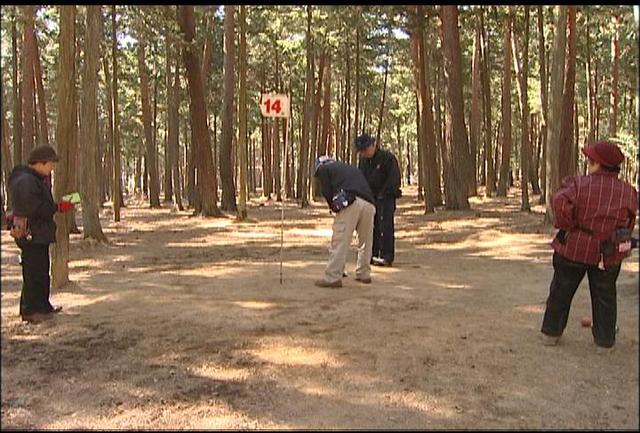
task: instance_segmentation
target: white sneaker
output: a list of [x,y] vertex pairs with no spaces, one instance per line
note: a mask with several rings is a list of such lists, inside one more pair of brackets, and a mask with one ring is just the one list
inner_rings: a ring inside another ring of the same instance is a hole
[[604,347],[596,345],[596,353],[599,355],[607,355],[611,353],[613,353],[615,346],[608,347]]

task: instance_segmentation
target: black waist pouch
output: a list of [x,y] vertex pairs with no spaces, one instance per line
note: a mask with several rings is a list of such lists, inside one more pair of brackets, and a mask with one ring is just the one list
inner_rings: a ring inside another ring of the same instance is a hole
[[332,211],[336,212],[336,213],[349,206],[355,201],[356,197],[354,193],[342,190],[341,190],[333,196],[332,201],[331,207]]

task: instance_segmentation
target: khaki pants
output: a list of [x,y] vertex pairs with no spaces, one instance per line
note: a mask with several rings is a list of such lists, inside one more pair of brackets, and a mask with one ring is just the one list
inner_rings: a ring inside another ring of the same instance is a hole
[[367,201],[358,197],[351,205],[336,214],[332,228],[333,232],[329,251],[330,255],[324,274],[325,281],[332,282],[341,280],[344,271],[347,254],[355,229],[358,235],[358,248],[356,272],[356,277],[365,278],[370,277],[370,264],[372,249],[375,206]]

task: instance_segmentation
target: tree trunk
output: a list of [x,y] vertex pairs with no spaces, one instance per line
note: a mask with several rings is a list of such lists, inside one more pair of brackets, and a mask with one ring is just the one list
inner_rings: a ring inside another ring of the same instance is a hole
[[[387,83],[389,68],[389,61],[387,57],[385,64],[385,70],[384,77],[383,90],[381,99],[377,131],[376,136],[376,143],[380,143],[381,132],[382,130],[383,119],[385,100],[387,87]],[[388,52],[387,55],[388,58]]]
[[174,47],[168,37],[167,39],[167,91],[168,95],[167,144],[167,158],[169,162],[169,171],[166,175],[167,179],[166,183],[167,187],[165,193],[170,201],[172,196],[175,198],[175,204],[179,210],[183,210],[181,180],[179,169],[180,164],[179,153],[179,98],[180,94],[179,63],[177,59],[175,65],[175,73],[172,78],[171,63],[170,59],[175,57]]
[[[273,132],[272,147],[273,151],[272,156],[272,169],[275,185],[276,201],[282,201],[282,181],[280,168],[282,163],[281,156],[280,127],[280,118],[273,118]],[[275,61],[276,59],[275,69],[276,77],[276,89],[278,93],[281,93],[280,73],[280,63],[278,57],[278,52],[276,51]]]
[[614,29],[611,44],[611,80],[610,103],[609,132],[609,137],[614,137],[617,135],[618,103],[618,91],[619,69],[620,46],[619,41],[619,17],[614,15],[612,19]]
[[[4,180],[8,187],[8,182],[11,171],[13,167],[13,162],[11,152],[9,123],[7,117],[7,112],[5,102],[8,99],[5,99],[5,86],[2,89],[2,99],[1,104],[2,114],[1,143],[1,150],[2,168],[4,176]],[[6,201],[6,209],[12,209],[11,194],[7,194]],[[4,196],[4,187],[0,192]],[[2,205],[2,211],[4,214],[4,202]],[[5,223],[4,218],[1,223]]]
[[[354,128],[354,132],[352,136],[354,140],[360,135],[358,131],[359,123],[360,101],[360,31],[359,26],[356,26],[356,54],[355,77],[355,117],[353,126]],[[351,163],[354,165],[357,164],[358,154],[355,150],[352,153]]]
[[416,15],[417,23],[416,27],[417,37],[416,51],[417,49],[418,72],[420,100],[420,126],[419,133],[421,137],[419,155],[423,172],[423,193],[424,213],[426,214],[434,212],[435,187],[434,177],[438,176],[435,169],[435,142],[431,96],[430,91],[430,80],[428,68],[427,51],[424,39],[424,13],[421,4],[416,7]]
[[222,187],[222,194],[221,209],[225,211],[234,212],[237,210],[235,193],[234,176],[232,152],[234,129],[233,123],[234,105],[235,70],[234,13],[235,9],[233,5],[224,5],[224,93],[222,119],[222,140],[220,148],[220,172]]
[[552,224],[553,218],[551,203],[551,198],[560,185],[559,172],[560,138],[563,84],[564,84],[566,42],[567,6],[556,6],[558,10],[555,31],[553,50],[553,57],[551,65],[550,78],[550,97],[549,106],[551,110],[549,117],[549,123],[547,137],[546,168],[547,177],[546,180],[546,205],[545,224]]
[[518,35],[514,31],[513,38],[513,54],[515,62],[516,72],[518,78],[521,110],[521,150],[520,154],[521,158],[521,211],[530,211],[530,207],[528,189],[528,177],[530,172],[531,158],[531,154],[529,122],[530,112],[528,98],[528,78],[529,60],[528,56],[529,52],[529,6],[524,6],[525,10],[525,26],[524,39],[522,51],[522,68],[519,67],[518,54],[520,50],[518,46]]
[[504,52],[501,106],[502,114],[501,127],[502,135],[501,158],[500,174],[497,191],[497,196],[502,197],[506,197],[508,190],[512,141],[511,112],[511,35],[512,13],[510,5],[505,27],[504,32],[503,54]]
[[84,238],[92,238],[101,242],[106,242],[107,238],[104,234],[100,223],[98,206],[99,192],[98,185],[99,179],[98,162],[98,136],[97,123],[98,119],[97,100],[97,94],[100,51],[100,42],[102,38],[102,19],[101,6],[95,5],[89,5],[86,11],[86,26],[83,79],[82,86],[81,124],[82,188],[82,213]]
[[329,145],[331,137],[330,130],[331,132],[331,65],[331,57],[328,57],[325,72],[324,86],[323,111],[323,116],[322,131],[319,150],[323,154],[327,154],[332,155],[331,150]]
[[35,31],[31,34],[33,39],[32,44],[34,51],[34,68],[36,91],[39,113],[39,128],[37,132],[37,144],[49,144],[48,119],[46,107],[46,100],[45,91],[43,83],[43,76],[39,52],[37,38]]
[[308,194],[307,196],[308,187],[309,167],[308,162],[310,153],[309,138],[309,125],[311,118],[311,101],[313,93],[312,89],[313,85],[313,58],[312,47],[313,42],[311,33],[312,15],[311,5],[307,5],[307,18],[306,43],[306,81],[304,101],[304,110],[302,126],[302,134],[300,154],[298,192],[301,207],[304,208],[309,205]]
[[200,212],[205,216],[222,216],[217,206],[217,180],[215,175],[216,171],[212,161],[211,144],[207,123],[207,111],[204,96],[204,88],[201,73],[201,65],[197,53],[194,49],[192,44],[195,37],[194,11],[192,6],[178,6],[178,19],[181,30],[188,45],[182,49],[184,61],[186,67],[190,99],[190,104],[192,139],[191,145],[195,147],[196,155],[193,162],[197,164],[199,197],[201,207]]
[[[165,34],[165,52],[166,56],[165,63],[165,82],[167,107],[166,116],[166,122],[164,146],[165,155],[164,156],[164,202],[171,202],[173,195],[172,155],[174,149],[170,149],[169,136],[169,127],[170,119],[175,102],[172,96],[173,91],[172,86],[172,79],[171,64],[172,54],[170,44],[170,39]],[[172,123],[172,127],[175,128],[175,124]]]
[[173,191],[177,208],[182,211],[184,209],[182,201],[182,179],[180,173],[179,127],[180,121],[179,117],[180,95],[180,72],[179,63],[176,59],[174,79],[173,85],[169,89],[169,95],[170,99],[169,110],[168,139],[168,144],[170,164],[172,172],[173,184]]
[[35,112],[34,99],[34,62],[35,54],[34,39],[33,35],[34,31],[34,26],[35,6],[22,6],[23,23],[22,68],[22,86],[21,90],[22,104],[22,116],[23,126],[22,131],[23,135],[22,140],[22,149],[25,161],[34,146],[34,116]]
[[477,157],[481,133],[480,128],[481,111],[480,106],[480,88],[481,84],[480,79],[481,43],[481,34],[480,23],[478,19],[478,23],[475,30],[474,49],[472,61],[472,93],[471,108],[469,122],[469,132],[470,152],[472,160],[472,176],[470,180],[469,196],[476,196],[478,183],[477,180]]
[[544,30],[544,24],[543,7],[539,5],[537,8],[538,14],[537,18],[538,36],[539,58],[539,72],[541,87],[540,93],[542,114],[541,119],[540,137],[542,153],[540,173],[541,192],[539,204],[545,204],[546,200],[547,174],[547,166],[546,162],[547,148],[548,102],[548,78],[546,62]]
[[138,48],[137,52],[138,68],[140,79],[140,85],[142,104],[142,122],[143,124],[146,154],[145,158],[148,176],[149,196],[150,204],[151,208],[160,208],[159,191],[159,182],[156,161],[157,150],[154,143],[153,134],[151,106],[149,92],[148,76],[145,61],[145,41],[143,33],[139,31],[138,38]]
[[584,12],[586,20],[585,30],[586,48],[586,57],[585,61],[586,65],[587,101],[587,126],[588,130],[586,144],[593,143],[595,140],[595,95],[593,83],[593,76],[591,51],[590,20],[590,8],[585,8]]
[[560,180],[567,176],[571,176],[576,174],[577,160],[577,155],[574,151],[574,113],[575,91],[576,67],[576,6],[568,6],[567,13],[567,45],[565,75],[562,103],[560,134],[559,165],[559,172],[558,177]]
[[247,118],[246,89],[246,67],[247,63],[246,42],[246,30],[245,9],[245,5],[239,5],[239,26],[240,33],[239,56],[239,101],[238,128],[239,126],[238,144],[237,148],[238,152],[239,176],[239,199],[237,217],[241,221],[247,219],[247,208],[246,204],[247,198],[247,167],[248,163],[246,150],[247,146]]
[[468,172],[467,168],[469,163],[468,146],[468,139],[464,119],[464,104],[462,92],[462,76],[461,53],[458,26],[458,6],[440,6],[441,35],[445,66],[445,78],[447,93],[447,107],[451,117],[448,131],[444,164],[448,167],[445,186],[446,202],[446,208],[452,210],[463,210],[471,208],[467,197],[467,183],[465,176]]
[[103,70],[105,78],[105,85],[107,108],[107,123],[108,123],[106,131],[107,137],[107,141],[104,159],[104,175],[106,190],[110,197],[112,196],[113,170],[113,158],[114,126],[112,84],[111,75],[108,64],[107,58],[106,54],[103,58]]
[[481,9],[480,19],[481,23],[482,51],[482,66],[480,71],[483,91],[484,134],[484,151],[486,162],[486,175],[485,196],[490,197],[494,196],[496,192],[496,174],[494,162],[494,155],[492,143],[492,118],[489,67],[489,40],[487,37],[484,22],[484,11]]
[[[75,6],[60,6],[59,61],[59,67],[57,95],[57,113],[56,140],[59,159],[56,169],[56,176],[54,198],[58,201],[63,195],[72,192],[69,188],[69,172],[76,168],[70,165],[73,156],[69,152],[76,135],[75,84],[75,19],[76,13]],[[51,270],[52,274],[52,287],[56,289],[61,288],[69,282],[69,271],[68,267],[69,255],[69,222],[65,214],[57,213],[53,216],[56,224],[56,242],[53,249]]]
[[17,47],[18,41],[16,24],[17,18],[16,14],[17,6],[13,6],[12,11],[11,31],[12,33],[12,57],[13,61],[12,76],[13,104],[13,134],[14,156],[14,162],[17,166],[26,160],[23,156],[22,135],[22,104],[20,88],[18,80],[18,49]]
[[[310,161],[310,168],[313,164],[314,158],[321,156],[324,152],[321,153],[321,146],[319,138],[321,134],[319,123],[321,116],[321,107],[322,85],[324,77],[326,53],[323,49],[320,58],[320,62],[319,66],[317,87],[315,92],[312,110],[310,135],[311,147],[312,151]],[[312,196],[317,200],[321,198],[321,194],[319,180],[314,176],[311,183],[312,189]]]
[[112,185],[113,189],[112,198],[114,214],[114,222],[120,221],[120,210],[122,203],[120,199],[122,194],[121,185],[121,158],[119,117],[118,100],[119,96],[118,91],[118,74],[117,49],[116,6],[113,4],[111,17],[112,19],[112,63],[113,71],[112,78],[113,82],[112,89],[113,115],[113,143],[112,147],[113,153],[113,180]]

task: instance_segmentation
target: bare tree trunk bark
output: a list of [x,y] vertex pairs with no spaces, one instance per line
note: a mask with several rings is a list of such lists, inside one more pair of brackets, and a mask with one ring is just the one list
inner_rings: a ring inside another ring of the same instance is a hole
[[567,45],[565,75],[563,95],[562,100],[562,114],[560,130],[559,171],[558,176],[560,180],[567,176],[576,175],[577,155],[574,151],[574,114],[575,92],[576,66],[576,6],[568,6],[567,13]]
[[481,133],[480,128],[481,109],[480,96],[480,89],[481,85],[480,78],[481,48],[481,34],[479,19],[475,30],[474,47],[472,62],[472,95],[469,125],[469,132],[470,150],[472,161],[472,177],[470,180],[469,196],[476,196],[478,183],[477,180],[477,157]]
[[216,171],[212,161],[211,144],[207,123],[207,111],[204,96],[204,87],[201,72],[201,65],[197,54],[191,45],[195,35],[195,27],[193,6],[178,6],[178,19],[180,27],[188,45],[183,50],[183,56],[187,71],[187,75],[190,98],[190,104],[192,139],[192,144],[197,152],[193,163],[197,163],[199,196],[201,211],[204,216],[222,216],[217,206],[217,188]]
[[239,56],[239,100],[238,104],[239,114],[238,124],[239,130],[237,151],[238,149],[239,181],[239,200],[237,216],[238,220],[245,220],[247,217],[247,208],[246,204],[247,198],[247,152],[246,154],[247,122],[246,87],[246,66],[247,62],[246,43],[246,30],[245,5],[239,5],[239,29],[240,33]]
[[31,34],[33,39],[32,45],[34,49],[34,69],[36,90],[39,113],[39,129],[37,133],[38,138],[37,143],[40,144],[49,144],[48,119],[46,107],[46,100],[45,91],[43,83],[43,76],[39,52],[37,38],[35,31]]
[[22,68],[22,86],[21,90],[22,104],[22,116],[23,126],[22,131],[23,135],[22,140],[22,149],[25,160],[34,146],[34,115],[35,111],[34,100],[34,61],[35,51],[33,34],[34,32],[34,26],[35,6],[22,6],[23,23]]
[[122,204],[121,197],[122,193],[121,184],[121,159],[120,136],[120,124],[118,104],[118,92],[117,41],[116,12],[116,6],[113,4],[111,17],[112,19],[112,63],[113,71],[112,78],[113,82],[112,87],[113,117],[113,143],[112,147],[113,153],[113,178],[112,187],[113,189],[112,198],[114,214],[114,222],[120,221],[120,209]]
[[81,151],[82,161],[81,165],[82,171],[82,211],[84,239],[91,238],[101,242],[108,241],[102,229],[99,217],[98,205],[99,193],[98,184],[99,180],[98,173],[98,132],[97,123],[98,119],[97,98],[98,77],[100,52],[100,42],[102,38],[102,18],[101,5],[89,5],[86,12],[86,31],[85,40],[82,102],[81,107],[81,128],[82,144]]
[[488,59],[489,55],[489,41],[487,37],[484,22],[484,15],[482,9],[480,17],[481,23],[482,51],[482,57],[481,78],[483,90],[484,135],[484,151],[486,162],[486,177],[485,194],[488,198],[494,196],[496,192],[496,172],[494,162],[494,155],[492,143],[492,126],[490,82]]
[[154,133],[152,125],[151,101],[150,103],[148,76],[145,61],[145,39],[141,31],[138,35],[138,46],[137,55],[142,104],[142,120],[143,124],[146,153],[146,165],[148,174],[149,198],[151,208],[160,208],[159,191],[159,185],[156,161],[156,157],[157,151],[153,137]]
[[546,200],[547,174],[547,166],[546,162],[547,148],[548,112],[548,89],[547,58],[545,52],[544,23],[543,7],[538,4],[537,9],[538,45],[539,51],[539,71],[541,86],[540,94],[542,115],[541,120],[540,136],[542,153],[540,172],[541,193],[540,197],[539,204],[545,204]]
[[[56,140],[59,159],[56,169],[56,179],[54,187],[54,198],[58,201],[63,195],[72,192],[69,188],[69,171],[76,168],[69,165],[73,158],[70,154],[71,143],[75,141],[77,123],[75,105],[75,19],[76,13],[75,6],[60,6],[59,61],[59,68],[57,96],[57,115]],[[53,216],[56,224],[56,241],[54,245],[52,257],[52,287],[56,289],[61,288],[69,282],[69,271],[68,267],[69,255],[69,223],[65,214],[57,213]]]
[[497,196],[502,197],[506,197],[508,190],[509,182],[510,164],[512,143],[511,110],[511,36],[512,14],[511,6],[509,6],[509,12],[506,19],[506,23],[504,33],[503,54],[504,52],[501,105],[502,115],[501,127],[502,133],[501,162],[499,180],[497,191]]
[[562,101],[565,67],[566,37],[567,11],[567,6],[557,6],[558,13],[557,14],[553,51],[553,60],[551,64],[550,83],[551,88],[549,106],[551,110],[549,118],[549,123],[547,141],[546,169],[547,176],[546,181],[546,203],[545,224],[551,224],[553,220],[551,201],[552,196],[560,186],[559,171],[560,136]]
[[22,134],[22,104],[20,86],[18,79],[18,40],[16,24],[17,18],[17,6],[14,6],[12,10],[11,33],[12,31],[12,57],[13,61],[12,76],[13,104],[13,134],[14,156],[14,163],[17,165],[22,163],[26,159],[23,157]]
[[237,211],[236,198],[236,190],[234,182],[234,175],[232,153],[234,129],[233,125],[234,103],[235,73],[235,52],[234,11],[235,9],[233,5],[224,5],[224,48],[225,53],[224,58],[224,92],[222,122],[222,142],[220,148],[220,172],[222,187],[222,194],[221,209],[225,211],[233,212]]
[[611,43],[611,81],[610,104],[609,131],[609,136],[614,137],[617,135],[618,103],[618,91],[619,69],[620,46],[619,39],[619,17],[614,15],[612,18],[614,28],[614,32]]
[[467,193],[465,176],[468,172],[469,157],[468,152],[468,139],[464,119],[464,103],[462,93],[462,71],[460,42],[458,26],[458,6],[446,6],[440,6],[441,34],[446,73],[447,105],[451,118],[447,142],[444,164],[447,166],[447,180],[445,184],[446,202],[446,208],[452,210],[464,210],[470,208]]

